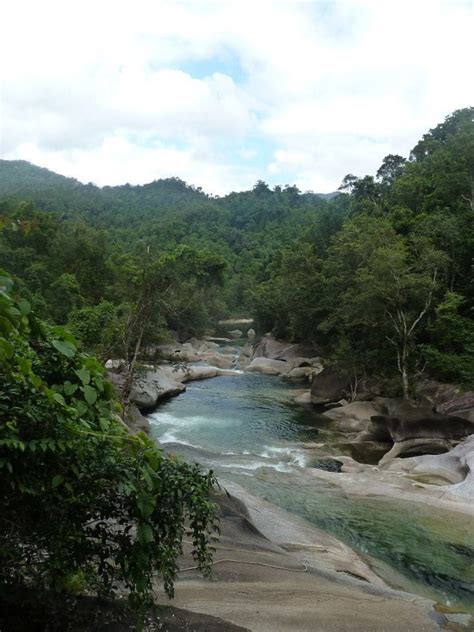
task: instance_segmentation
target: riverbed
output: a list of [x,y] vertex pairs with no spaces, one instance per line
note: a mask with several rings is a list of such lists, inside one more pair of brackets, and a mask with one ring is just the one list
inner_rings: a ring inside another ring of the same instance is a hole
[[298,388],[275,377],[246,373],[190,383],[184,394],[163,403],[149,418],[152,434],[164,448],[214,470],[220,480],[236,482],[253,494],[282,507],[341,539],[358,551],[385,580],[391,586],[428,597],[449,607],[461,607],[466,610],[474,612],[474,526],[471,520],[441,509],[400,500],[388,500],[354,497],[345,494],[336,486],[315,476],[315,468],[337,466],[337,456],[344,454],[375,463],[378,457],[372,453],[355,455],[342,434],[333,431],[331,422],[311,410],[297,407],[292,402]]

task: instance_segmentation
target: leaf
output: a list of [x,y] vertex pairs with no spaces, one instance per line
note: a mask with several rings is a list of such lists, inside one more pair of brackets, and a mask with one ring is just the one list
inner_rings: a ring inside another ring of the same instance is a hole
[[93,405],[96,402],[97,398],[97,394],[96,390],[92,387],[88,385],[85,385],[82,390],[83,390],[85,399],[89,405]]
[[36,375],[33,374],[30,376],[30,380],[34,387],[37,388],[41,385],[42,381],[40,377]]
[[[14,350],[13,345],[3,338],[0,338],[0,358],[3,359],[8,359],[12,357],[14,353]],[[1,319],[0,322],[0,328],[2,324],[2,323]]]
[[138,538],[141,544],[145,544],[153,541],[154,537],[153,530],[149,524],[143,523],[138,528]]
[[30,303],[26,300],[25,299],[21,299],[18,303],[18,307],[22,316],[27,316],[31,311],[31,307]]
[[64,479],[65,478],[61,475],[57,475],[53,477],[52,482],[52,487],[55,488],[56,488],[63,483]]
[[76,404],[76,400],[74,403],[78,414],[80,418],[81,417],[87,412],[88,408],[86,402],[82,401],[83,400],[78,400]]
[[79,385],[75,384],[74,384],[69,381],[65,381],[64,384],[64,393],[68,396],[69,396],[73,395],[76,391]]
[[87,368],[83,367],[75,371],[76,375],[77,375],[83,384],[86,385],[90,383],[90,373]]
[[63,406],[66,406],[66,403],[63,397],[60,393],[54,393],[53,398],[54,400]]
[[103,417],[100,417],[99,420],[99,424],[101,429],[104,433],[108,432],[110,427],[110,423],[108,419]]
[[17,359],[18,365],[23,375],[27,375],[30,373],[32,364],[31,360],[25,359],[27,358],[18,357]]
[[70,358],[74,357],[76,351],[76,347],[72,344],[68,342],[56,339],[52,340],[52,345],[62,354]]

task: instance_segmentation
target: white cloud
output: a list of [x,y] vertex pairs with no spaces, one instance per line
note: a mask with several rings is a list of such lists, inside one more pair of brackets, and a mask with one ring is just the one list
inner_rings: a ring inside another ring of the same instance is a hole
[[[259,178],[296,183],[303,189],[333,190],[347,172],[374,173],[386,153],[407,153],[421,135],[451,111],[468,105],[472,92],[470,73],[472,23],[469,2],[431,0],[384,2],[374,0],[304,1],[176,1],[156,0],[81,2],[18,0],[4,8],[0,37],[2,89],[1,94],[0,156],[8,158],[24,158],[66,174],[101,183],[142,182],[174,174],[218,193],[249,186]],[[209,71],[192,75],[196,61]],[[231,71],[218,63],[230,59],[236,63]]]

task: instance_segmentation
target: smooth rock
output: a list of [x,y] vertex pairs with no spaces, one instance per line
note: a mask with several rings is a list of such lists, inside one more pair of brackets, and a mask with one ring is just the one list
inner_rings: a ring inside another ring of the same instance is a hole
[[285,375],[285,379],[296,381],[303,381],[308,379],[312,372],[312,367],[296,367],[291,370]]
[[323,416],[327,417],[337,422],[340,430],[350,432],[360,432],[367,429],[371,422],[371,417],[381,412],[381,405],[375,402],[356,401],[337,407],[332,408],[324,412]]
[[422,480],[431,477],[440,481],[445,481],[446,487],[443,488],[447,493],[467,499],[474,498],[474,434],[444,454],[424,455],[393,460],[386,469],[394,471],[401,471],[405,473],[409,473],[412,478]]
[[202,359],[206,361],[210,366],[224,369],[231,369],[235,364],[234,360],[231,356],[227,355],[212,353],[203,354]]
[[334,369],[327,367],[317,375],[313,379],[311,390],[311,400],[313,404],[322,405],[337,401],[347,397],[349,393],[350,387],[349,382],[347,377]]
[[279,341],[270,336],[266,335],[256,346],[254,352],[254,357],[264,357],[277,360],[291,360],[298,357],[307,358],[311,358],[315,356],[315,350],[312,345],[300,343],[291,343],[283,341]]
[[307,406],[311,406],[311,392],[309,391],[305,391],[307,392],[302,393],[294,398],[294,403],[298,405]]
[[147,418],[143,416],[137,407],[133,403],[129,408],[128,413],[125,419],[125,423],[132,433],[144,432],[145,434],[149,434],[150,428],[150,424]]
[[448,450],[451,446],[451,442],[462,439],[474,432],[474,422],[464,418],[430,412],[423,409],[399,406],[399,416],[395,417],[387,415],[375,415],[371,417],[371,421],[366,430],[359,436],[359,440],[386,441],[394,443],[389,452],[385,454],[379,464],[385,464],[401,454],[415,450],[419,452],[440,452]]
[[226,332],[233,338],[236,339],[243,337],[243,333],[241,330],[237,329]]
[[245,369],[245,371],[250,372],[257,372],[269,375],[280,375],[286,373],[288,366],[286,362],[280,360],[276,360],[264,357],[255,357],[251,362]]

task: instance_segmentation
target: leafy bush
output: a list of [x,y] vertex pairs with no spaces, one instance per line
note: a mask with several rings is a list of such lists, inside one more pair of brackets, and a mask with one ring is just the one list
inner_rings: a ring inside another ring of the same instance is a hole
[[152,576],[161,575],[167,595],[172,596],[184,534],[194,542],[193,555],[202,572],[209,573],[213,535],[217,530],[214,505],[208,496],[216,483],[212,473],[202,474],[197,465],[190,465],[165,455],[144,435],[131,435],[120,421],[111,387],[105,379],[105,370],[96,359],[79,352],[74,337],[62,328],[49,326],[34,316],[28,301],[13,296],[14,288],[11,278],[0,270],[0,504],[0,590],[15,583],[30,583],[58,591],[78,582],[100,593],[111,594],[119,588],[128,590],[131,605],[139,608],[152,600]]

